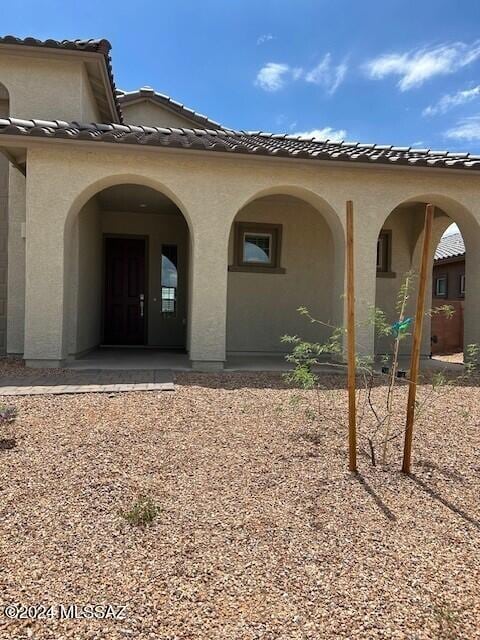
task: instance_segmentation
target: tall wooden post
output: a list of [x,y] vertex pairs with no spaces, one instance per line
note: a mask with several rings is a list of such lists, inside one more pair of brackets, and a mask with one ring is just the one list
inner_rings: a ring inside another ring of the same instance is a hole
[[348,398],[349,420],[349,470],[353,472],[357,472],[356,450],[357,446],[356,441],[356,376],[355,353],[355,306],[354,283],[354,236],[353,213],[353,201],[346,201],[346,246],[347,296],[347,347],[348,369]]
[[409,475],[411,466],[411,455],[413,436],[413,428],[415,415],[416,395],[418,379],[420,355],[422,333],[425,307],[425,300],[426,286],[429,268],[429,259],[432,230],[434,211],[434,206],[427,203],[425,216],[423,246],[418,291],[411,357],[407,411],[402,471]]

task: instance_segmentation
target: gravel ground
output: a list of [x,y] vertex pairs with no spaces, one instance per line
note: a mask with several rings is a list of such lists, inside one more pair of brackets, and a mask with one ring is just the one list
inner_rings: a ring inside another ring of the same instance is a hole
[[[0,450],[0,601],[4,604],[126,604],[124,620],[9,620],[0,608],[0,639],[30,638],[206,640],[271,640],[480,638],[480,519],[478,499],[480,485],[479,432],[480,387],[464,387],[449,392],[448,401],[437,397],[416,426],[414,457],[415,475],[409,479],[398,472],[401,451],[396,443],[389,467],[372,467],[366,454],[360,455],[360,476],[347,473],[345,430],[324,416],[345,417],[345,380],[341,375],[323,379],[328,389],[321,393],[322,421],[312,419],[317,395],[287,388],[278,375],[222,375],[181,374],[175,393],[24,397],[8,402],[18,408],[15,449]],[[144,528],[132,526],[120,515],[141,495],[148,495],[160,509],[156,520]],[[399,406],[398,421],[403,424],[403,407]],[[383,389],[374,389],[374,401]]]

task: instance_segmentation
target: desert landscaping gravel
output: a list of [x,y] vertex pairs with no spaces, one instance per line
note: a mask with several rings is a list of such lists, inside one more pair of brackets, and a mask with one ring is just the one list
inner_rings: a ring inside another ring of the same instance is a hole
[[[436,396],[416,426],[412,478],[400,474],[401,442],[397,439],[388,466],[372,467],[362,438],[359,476],[350,475],[346,469],[346,432],[337,421],[345,421],[346,399],[344,376],[325,377],[320,421],[312,414],[318,399],[314,392],[290,389],[277,374],[184,374],[177,376],[175,392],[4,398],[2,402],[18,409],[18,418],[12,427],[17,447],[0,452],[0,638],[18,640],[25,638],[46,639],[276,640],[480,638],[480,567],[479,458],[480,388],[474,384],[450,391],[447,399]],[[111,604],[126,606],[124,620],[44,619],[33,621],[7,619],[2,608],[9,603],[26,605]],[[130,525],[122,515],[141,496],[148,496],[159,509],[154,522],[144,527]],[[403,424],[404,406],[398,402],[397,424]]]

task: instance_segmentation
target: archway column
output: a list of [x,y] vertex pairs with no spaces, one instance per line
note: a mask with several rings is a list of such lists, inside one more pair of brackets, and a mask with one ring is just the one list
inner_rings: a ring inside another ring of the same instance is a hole
[[374,357],[375,351],[375,329],[371,319],[373,306],[375,308],[376,286],[377,275],[376,271],[377,237],[367,225],[361,225],[357,217],[355,232],[355,308],[357,353],[363,357]]
[[228,194],[213,194],[211,190],[202,197],[200,193],[196,201],[187,204],[192,221],[189,288],[188,335],[188,349],[192,368],[204,371],[213,371],[223,369],[226,357],[227,280],[228,272],[228,243],[230,224]]
[[61,191],[61,186],[54,176],[45,171],[37,171],[38,165],[31,163],[26,183],[26,279],[25,302],[25,347],[24,356],[27,366],[54,367],[62,365],[65,355],[64,330],[64,226],[70,204]]
[[8,285],[7,302],[7,353],[13,355],[21,355],[24,351],[25,297],[25,242],[23,229],[25,222],[25,199],[26,179],[18,170],[11,170],[9,174],[8,197],[8,264],[7,281]]
[[[383,215],[380,211],[375,216],[375,207],[373,203],[363,203],[359,198],[354,200],[354,258],[355,280],[355,314],[356,336],[356,350],[359,356],[363,357],[374,358],[375,354],[375,328],[371,320],[372,310],[375,306],[376,300],[376,284],[377,272],[376,268],[377,244],[377,226],[376,217]],[[347,317],[346,296],[343,296],[343,327],[347,326]],[[346,290],[346,279],[344,290]]]

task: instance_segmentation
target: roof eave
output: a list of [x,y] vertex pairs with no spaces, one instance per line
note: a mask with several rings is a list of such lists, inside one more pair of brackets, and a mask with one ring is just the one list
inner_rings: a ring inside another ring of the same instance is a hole
[[466,253],[467,252],[453,256],[450,256],[442,258],[438,258],[434,259],[434,266],[438,266],[439,265],[452,263],[465,261]]
[[346,169],[389,171],[410,171],[456,175],[460,174],[469,176],[478,175],[478,170],[458,167],[453,168],[416,166],[407,164],[396,165],[383,162],[369,162],[316,158],[309,158],[290,156],[279,156],[241,152],[237,152],[215,149],[214,150],[173,146],[141,145],[124,143],[113,141],[90,140],[83,138],[62,138],[51,136],[41,136],[37,137],[25,135],[0,134],[0,147],[19,148],[26,149],[29,145],[48,144],[62,144],[89,147],[94,143],[125,153],[126,149],[133,151],[146,152],[188,153],[196,155],[200,154],[234,160],[290,162],[312,165],[312,163],[326,167],[332,165]]

